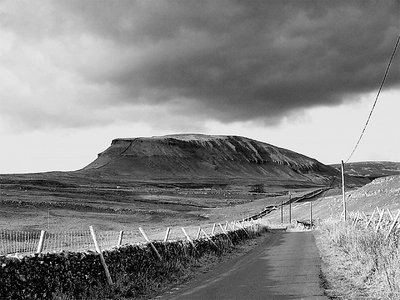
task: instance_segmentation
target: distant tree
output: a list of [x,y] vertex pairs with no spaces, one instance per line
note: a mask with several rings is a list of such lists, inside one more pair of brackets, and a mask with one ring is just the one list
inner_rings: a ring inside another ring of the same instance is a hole
[[252,185],[252,190],[251,188],[250,192],[257,193],[265,193],[265,189],[264,184],[260,183],[261,184],[256,184]]

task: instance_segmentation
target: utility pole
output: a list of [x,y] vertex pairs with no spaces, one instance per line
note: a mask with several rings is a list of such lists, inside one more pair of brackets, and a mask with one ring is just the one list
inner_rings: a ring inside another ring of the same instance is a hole
[[310,200],[310,229],[312,229],[313,225],[312,216],[313,218],[312,211],[312,203]]
[[283,201],[282,199],[281,206],[281,224],[283,224]]
[[291,198],[291,194],[289,190],[289,224],[291,224],[292,218],[292,213]]
[[343,219],[345,222],[347,218],[346,213],[347,215],[346,208],[345,189],[345,184],[344,167],[344,163],[342,159],[341,164],[341,168],[342,186],[342,192],[343,210]]

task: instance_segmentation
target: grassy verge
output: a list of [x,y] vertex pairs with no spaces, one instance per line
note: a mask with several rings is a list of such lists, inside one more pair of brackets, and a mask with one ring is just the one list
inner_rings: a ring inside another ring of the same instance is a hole
[[213,242],[203,239],[194,241],[195,248],[189,243],[184,242],[156,243],[155,246],[163,259],[160,261],[149,246],[132,245],[109,251],[103,252],[114,283],[111,287],[107,285],[105,276],[98,257],[95,253],[63,253],[40,256],[26,257],[21,260],[4,258],[0,258],[0,280],[1,284],[0,299],[58,299],[62,300],[71,299],[137,299],[148,298],[157,294],[174,285],[182,283],[192,278],[198,269],[205,270],[203,265],[212,264],[229,255],[236,250],[247,241],[251,240],[263,233],[265,228],[255,232],[235,231],[228,234],[229,238],[223,234],[212,237]]
[[349,299],[400,299],[400,239],[398,233],[392,234],[387,240],[383,231],[375,232],[371,228],[365,229],[363,225],[359,224],[356,226],[335,222],[327,222],[320,226],[316,234],[317,243],[323,260],[322,275],[326,283],[325,287],[327,296],[332,298]]

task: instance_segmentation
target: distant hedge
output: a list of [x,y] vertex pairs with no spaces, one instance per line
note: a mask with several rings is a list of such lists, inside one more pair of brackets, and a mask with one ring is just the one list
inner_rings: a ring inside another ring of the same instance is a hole
[[205,255],[220,256],[230,251],[234,245],[257,234],[252,232],[249,237],[244,231],[229,232],[229,239],[223,234],[212,237],[213,243],[205,239],[194,240],[195,248],[190,244],[184,241],[154,244],[164,260],[160,261],[149,246],[130,245],[103,252],[107,264],[114,282],[114,286],[108,286],[104,272],[98,254],[91,252],[83,253],[67,252],[30,256],[25,257],[21,259],[0,257],[0,299],[122,299],[126,297],[140,297],[158,289],[166,283],[173,282],[185,275],[187,268]]

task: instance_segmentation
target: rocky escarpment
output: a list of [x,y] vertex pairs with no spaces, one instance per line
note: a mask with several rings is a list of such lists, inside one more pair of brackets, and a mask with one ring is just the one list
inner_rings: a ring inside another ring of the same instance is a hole
[[312,183],[325,184],[334,176],[339,175],[336,170],[313,159],[295,152],[244,137],[234,136],[180,135],[169,135],[160,137],[138,138],[122,138],[113,140],[111,146],[106,150],[98,155],[97,159],[83,170],[100,171],[115,174],[131,176],[144,179],[171,178],[237,178],[304,181]]

